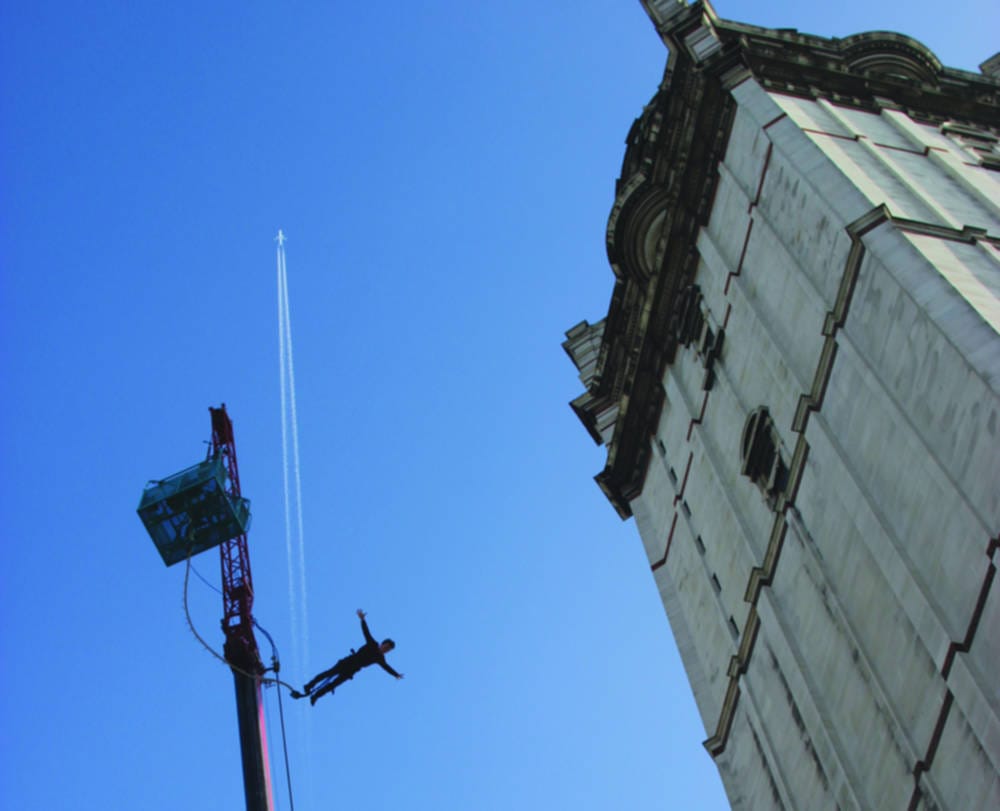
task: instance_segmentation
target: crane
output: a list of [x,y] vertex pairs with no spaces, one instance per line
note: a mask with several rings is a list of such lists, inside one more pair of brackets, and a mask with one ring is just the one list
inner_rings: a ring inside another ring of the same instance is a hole
[[[223,602],[224,654],[234,676],[247,811],[270,811],[273,806],[265,722],[261,692],[261,678],[265,672],[255,637],[252,611],[254,595],[246,531],[220,544]],[[231,497],[241,499],[239,476],[232,422],[223,403],[220,408],[210,408],[212,431],[212,454],[224,461],[228,475],[228,492]]]
[[214,546],[220,547],[223,607],[224,658],[234,678],[245,796],[247,811],[272,811],[274,806],[261,690],[265,672],[254,633],[253,603],[254,595],[246,533],[250,521],[249,503],[241,494],[232,422],[223,403],[219,408],[210,408],[212,436],[208,459],[165,479],[152,481],[145,488],[137,511],[166,565],[174,565]]

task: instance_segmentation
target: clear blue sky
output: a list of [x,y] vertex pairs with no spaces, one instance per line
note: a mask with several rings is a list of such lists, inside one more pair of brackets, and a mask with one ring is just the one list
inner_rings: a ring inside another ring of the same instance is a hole
[[[390,659],[406,680],[368,671],[312,709],[285,701],[297,808],[512,809],[723,808],[726,804],[635,527],[619,520],[592,480],[604,460],[566,404],[581,388],[560,344],[565,329],[605,314],[612,283],[602,240],[626,133],[660,80],[666,54],[638,2],[190,3],[36,2],[5,3],[0,14],[0,374],[3,380],[0,605],[1,807],[13,809],[240,809],[243,803],[231,676],[193,639],[182,611],[183,566],[165,569],[134,512],[143,486],[203,458],[211,405],[226,402],[235,425],[243,487],[255,514],[250,540],[258,619],[277,638],[287,678],[301,682],[360,642],[354,609],[367,608],[373,631],[400,643]],[[994,2],[760,3],[718,2],[721,17],[830,35],[891,28],[922,39],[948,65],[972,70],[996,48],[997,12]],[[301,439],[310,636],[309,665],[292,662],[283,511],[274,234],[286,232]],[[192,579],[191,612],[200,633],[221,645],[219,596]],[[278,737],[271,740],[278,808],[287,808]],[[206,579],[218,583],[217,552],[194,561]],[[272,729],[277,732],[275,692],[268,690]]]

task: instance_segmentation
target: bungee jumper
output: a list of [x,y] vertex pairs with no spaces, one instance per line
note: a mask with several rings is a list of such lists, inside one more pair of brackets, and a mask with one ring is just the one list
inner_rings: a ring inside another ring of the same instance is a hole
[[388,673],[398,679],[402,679],[404,675],[394,670],[385,660],[385,654],[394,649],[395,643],[390,638],[378,643],[371,634],[366,623],[366,613],[360,609],[356,612],[361,622],[361,627],[366,643],[358,650],[351,649],[351,654],[341,659],[331,668],[318,674],[299,691],[291,691],[292,698],[299,699],[308,696],[312,705],[323,695],[334,691],[336,687],[353,678],[362,668],[377,664]]

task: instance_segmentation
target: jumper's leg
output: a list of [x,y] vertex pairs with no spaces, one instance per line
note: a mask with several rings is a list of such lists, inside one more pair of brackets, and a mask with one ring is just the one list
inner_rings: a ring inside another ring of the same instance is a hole
[[324,685],[318,690],[310,695],[310,702],[313,706],[321,696],[334,691],[336,687],[353,678],[353,673],[351,674],[341,674]]
[[339,674],[344,660],[340,660],[331,668],[318,674],[303,687],[302,693],[309,694],[315,686],[321,682]]

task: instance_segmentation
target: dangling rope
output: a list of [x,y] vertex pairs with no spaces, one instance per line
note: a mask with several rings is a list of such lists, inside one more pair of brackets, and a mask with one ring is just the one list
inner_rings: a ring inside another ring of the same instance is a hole
[[[284,760],[286,772],[286,781],[289,795],[290,811],[294,811],[294,802],[292,792],[292,788],[287,741],[283,711],[281,689],[277,691]],[[269,633],[254,619],[254,625],[265,635],[272,647],[272,668],[276,674],[279,672],[280,666],[277,649],[273,639]]]
[[[192,565],[191,561],[193,545],[189,549],[186,562],[183,596],[183,603],[187,625],[195,637],[209,653],[232,670],[253,679],[258,679],[262,684],[282,686],[296,693],[296,688],[277,677],[280,667],[276,646],[270,634],[252,617],[253,624],[268,638],[272,648],[272,669],[276,676],[272,678],[249,672],[233,664],[211,646],[198,632],[194,625],[190,614],[188,602],[188,587],[190,572],[194,569],[195,573],[204,583],[217,592],[221,591],[207,581]],[[286,730],[284,718],[281,692],[280,688],[277,692],[278,698],[280,724],[290,806],[290,811],[294,811]]]
[[281,726],[283,750],[286,772],[286,783],[288,787],[290,811],[294,811],[294,802],[292,794],[292,785],[290,773],[289,759],[282,700],[281,690],[277,690],[280,725]]
[[191,565],[189,556],[189,565],[196,576],[208,587],[221,596],[223,595],[223,591],[207,580],[192,563]]
[[264,677],[260,674],[251,672],[243,669],[228,661],[225,656],[214,649],[198,632],[194,625],[190,614],[188,602],[188,586],[190,573],[192,569],[191,562],[191,553],[189,549],[185,574],[183,593],[183,604],[187,625],[195,637],[210,654],[232,670],[250,678],[259,679],[261,683],[281,685],[293,692],[297,689],[292,685],[277,678]]

